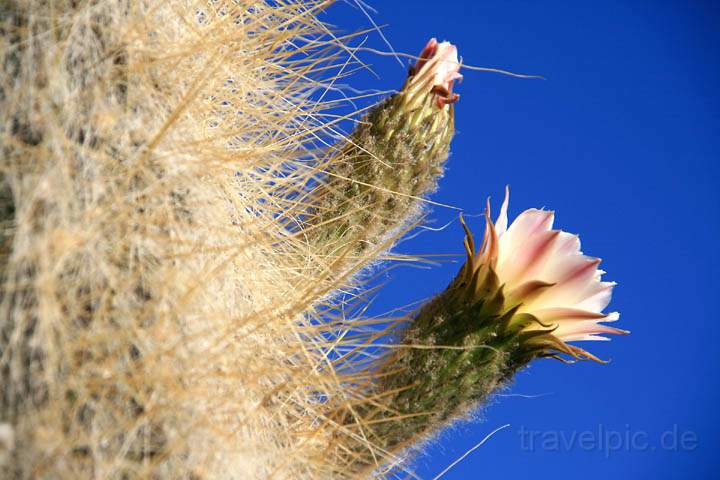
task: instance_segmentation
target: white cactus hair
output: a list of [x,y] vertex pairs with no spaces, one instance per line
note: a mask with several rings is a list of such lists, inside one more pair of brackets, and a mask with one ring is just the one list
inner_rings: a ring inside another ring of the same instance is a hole
[[[349,53],[316,17],[328,1],[134,0],[1,0],[0,147],[6,216],[3,225],[3,282],[0,307],[0,423],[12,426],[13,447],[0,469],[9,478],[342,478],[351,455],[343,438],[362,439],[362,428],[351,430],[338,422],[339,412],[360,401],[367,356],[335,353],[344,343],[368,345],[371,333],[342,340],[343,322],[333,322],[332,292],[387,244],[363,253],[367,258],[338,262],[348,251],[320,252],[296,225],[307,210],[306,198],[324,169],[323,140],[333,127],[322,113],[338,106],[313,94],[331,84]],[[372,453],[382,462],[383,452]]]

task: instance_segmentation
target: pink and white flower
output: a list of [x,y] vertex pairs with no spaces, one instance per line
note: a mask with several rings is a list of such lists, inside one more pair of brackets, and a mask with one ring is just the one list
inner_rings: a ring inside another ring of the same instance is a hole
[[515,315],[530,314],[535,320],[523,328],[525,332],[548,332],[556,343],[552,348],[577,357],[596,358],[584,350],[565,344],[569,342],[592,340],[609,340],[603,335],[614,334],[625,334],[630,332],[606,325],[619,319],[619,312],[602,313],[610,301],[615,283],[602,281],[601,277],[605,272],[599,269],[600,259],[583,255],[578,236],[553,228],[554,212],[545,210],[529,209],[521,213],[509,226],[507,213],[509,193],[506,189],[506,196],[495,224],[486,212],[486,230],[482,246],[477,254],[470,255],[473,248],[471,235],[466,246],[474,271],[486,265],[496,274],[507,306],[515,309]]
[[448,42],[439,42],[433,37],[427,44],[421,53],[418,61],[410,70],[408,80],[404,88],[411,94],[433,92],[438,107],[442,108],[446,105],[454,103],[459,99],[459,95],[453,92],[454,81],[463,79],[459,72],[460,68],[457,53],[457,47]]

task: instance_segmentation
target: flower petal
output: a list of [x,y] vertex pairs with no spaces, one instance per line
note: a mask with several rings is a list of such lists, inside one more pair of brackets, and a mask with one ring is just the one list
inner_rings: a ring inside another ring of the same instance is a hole
[[528,281],[533,278],[537,278],[535,275],[542,269],[555,248],[554,243],[561,232],[554,230],[540,232],[528,238],[523,248],[517,250],[514,256],[507,259],[504,264],[500,264],[499,269],[502,269],[504,273],[503,279],[507,282],[508,286],[513,286]]
[[518,216],[503,234],[500,238],[500,254],[498,264],[501,265],[514,257],[514,255],[524,247],[529,237],[537,232],[548,231],[552,228],[554,213],[549,211],[534,209],[530,209],[525,211]]
[[597,311],[601,311],[606,308],[610,301],[612,296],[612,291],[616,283],[614,282],[598,282],[593,284],[583,297],[585,297],[576,304],[575,308]]
[[498,236],[502,236],[507,229],[508,221],[508,217],[507,213],[509,202],[509,186],[506,186],[505,191],[505,195],[504,200],[501,206],[500,212],[496,221],[495,226]]

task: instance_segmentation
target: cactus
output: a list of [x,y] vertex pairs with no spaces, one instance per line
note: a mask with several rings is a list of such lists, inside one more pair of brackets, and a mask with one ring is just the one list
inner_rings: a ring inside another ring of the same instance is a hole
[[[605,340],[604,334],[624,334],[629,332],[602,324],[618,320],[618,313],[603,314],[615,283],[601,281],[602,272],[597,269],[600,260],[584,256],[580,251],[579,237],[552,228],[553,212],[532,209],[524,212],[507,228],[507,195],[497,222],[490,220],[489,205],[486,211],[486,229],[482,244],[477,251],[473,236],[463,221],[467,260],[446,290],[422,307],[400,334],[399,345],[411,347],[396,349],[379,369],[372,394],[384,400],[366,411],[363,420],[372,425],[370,431],[383,450],[392,452],[424,439],[454,420],[464,416],[509,382],[515,373],[537,358],[555,358],[566,362],[584,359],[604,363],[593,354],[566,342],[581,340]],[[391,421],[402,416],[403,422]]]
[[366,115],[345,142],[332,150],[328,180],[316,194],[316,201],[308,227],[317,224],[323,225],[314,235],[321,244],[334,246],[349,245],[353,253],[359,254],[390,238],[416,215],[418,199],[434,190],[449,153],[450,142],[454,133],[454,116],[453,105],[460,96],[453,92],[453,82],[461,78],[456,47],[447,42],[438,43],[433,37],[421,53],[418,61],[410,70],[408,78],[400,91],[381,102]]
[[[344,312],[362,303],[362,294],[344,304],[337,292],[361,288],[362,273],[418,218],[422,198],[435,189],[449,151],[460,66],[454,45],[429,41],[400,91],[372,107],[349,136],[328,147],[337,102],[317,95],[318,89],[332,89],[348,49],[316,16],[332,3],[321,0],[275,2],[114,0],[87,1],[3,0],[0,4],[0,113],[2,249],[0,253],[0,476],[11,479],[40,478],[370,478],[401,468],[405,452],[484,400],[535,357],[597,358],[566,342],[625,332],[601,324],[618,316],[602,314],[613,284],[600,281],[596,261],[580,255],[576,237],[552,229],[550,213],[528,210],[507,228],[506,203],[497,222],[487,220],[484,245],[476,252],[469,230],[466,237],[467,260],[453,284],[408,319],[398,318],[386,327]],[[377,338],[394,335],[398,346],[377,360],[369,355]]]

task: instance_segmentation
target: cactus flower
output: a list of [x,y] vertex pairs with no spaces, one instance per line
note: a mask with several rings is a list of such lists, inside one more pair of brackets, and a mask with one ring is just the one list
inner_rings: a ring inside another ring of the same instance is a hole
[[472,252],[472,236],[468,233],[468,259],[465,275],[478,274],[484,269],[494,273],[506,299],[506,304],[513,309],[516,324],[525,323],[523,333],[536,332],[528,343],[540,347],[545,353],[560,352],[579,358],[598,359],[584,350],[567,344],[566,342],[590,340],[607,340],[606,334],[623,334],[628,332],[604,324],[618,320],[618,312],[602,313],[610,300],[615,283],[601,281],[603,271],[598,269],[600,259],[584,255],[580,249],[580,241],[578,236],[553,228],[554,212],[536,209],[525,210],[508,226],[507,210],[509,195],[508,190],[497,220],[494,224],[486,214],[487,225],[481,249],[477,254]]
[[445,105],[454,103],[459,99],[459,95],[453,92],[453,84],[455,80],[461,80],[462,76],[459,72],[460,66],[457,55],[457,48],[453,45],[446,41],[438,43],[436,39],[432,38],[421,53],[419,59],[411,69],[405,89],[409,91],[414,90],[425,92],[430,91],[434,93],[437,106],[442,109]]

